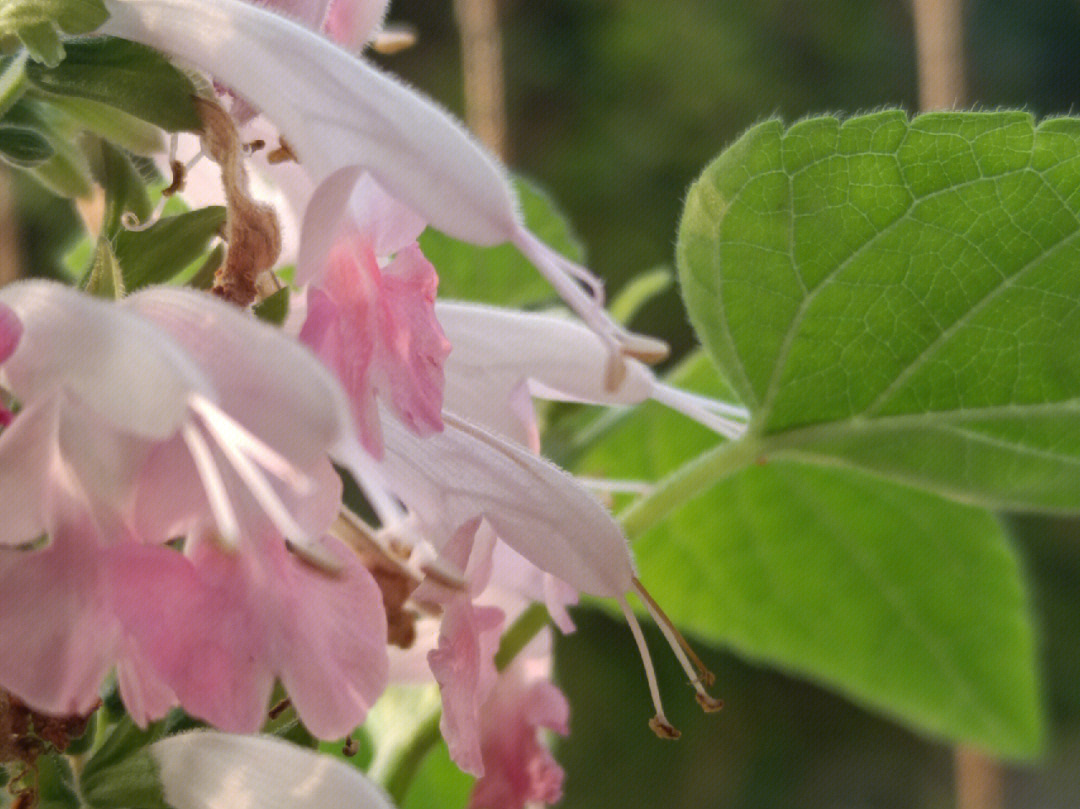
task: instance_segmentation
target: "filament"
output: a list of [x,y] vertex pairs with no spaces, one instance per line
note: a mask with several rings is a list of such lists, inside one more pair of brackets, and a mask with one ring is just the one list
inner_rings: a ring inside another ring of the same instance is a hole
[[650,722],[650,726],[658,736],[666,738],[678,738],[679,733],[667,719],[664,713],[661,701],[658,684],[651,657],[640,626],[625,598],[619,596],[618,602],[628,623],[643,662],[651,698],[656,712],[655,717]]
[[194,424],[184,423],[181,429],[182,438],[188,449],[209,502],[210,508],[222,538],[228,546],[235,547],[239,540],[240,531],[236,515],[229,500],[227,490],[215,463],[210,448]]

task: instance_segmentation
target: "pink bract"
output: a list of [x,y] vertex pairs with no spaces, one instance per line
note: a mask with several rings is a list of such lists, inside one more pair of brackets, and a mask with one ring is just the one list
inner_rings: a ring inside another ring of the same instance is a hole
[[476,783],[469,804],[469,809],[521,809],[527,804],[549,804],[557,802],[562,796],[563,770],[538,739],[538,733],[546,728],[565,736],[568,732],[569,707],[564,695],[556,686],[544,679],[529,679],[521,662],[517,662],[500,675],[483,706],[481,714],[482,747],[484,774]]
[[358,726],[386,684],[386,626],[380,591],[370,575],[344,546],[325,538],[326,549],[342,566],[333,576],[315,569],[288,552],[280,538],[269,534],[236,553],[227,553],[211,541],[199,541],[185,556],[166,547],[140,547],[115,570],[117,615],[188,712],[228,732],[255,733],[263,725],[275,677],[280,679],[308,730],[320,738],[340,738]]
[[384,449],[376,399],[384,399],[404,423],[419,436],[442,430],[441,408],[444,380],[442,364],[451,349],[433,313],[437,279],[434,269],[415,245],[402,249],[388,265],[381,269],[368,240],[355,232],[339,240],[330,252],[318,285],[308,292],[308,315],[299,336],[335,372],[350,398],[357,429],[367,451],[380,458]]

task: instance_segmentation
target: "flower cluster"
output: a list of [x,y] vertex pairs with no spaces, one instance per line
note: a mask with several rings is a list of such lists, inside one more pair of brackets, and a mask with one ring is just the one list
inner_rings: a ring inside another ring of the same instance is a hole
[[[266,2],[295,20],[241,0],[105,0],[111,16],[103,32],[141,41],[206,71],[221,90],[199,102],[205,130],[187,146],[221,165],[221,179],[187,177],[192,200],[219,195],[229,207],[230,258],[214,294],[178,287],[152,287],[110,303],[53,282],[25,281],[0,289],[0,608],[0,685],[36,710],[57,715],[86,714],[96,705],[102,682],[114,671],[127,711],[141,725],[177,706],[222,730],[251,734],[263,725],[274,682],[280,682],[305,726],[320,738],[340,738],[359,725],[390,679],[433,678],[443,695],[442,731],[455,762],[478,778],[472,805],[506,808],[558,800],[563,773],[537,738],[541,730],[568,732],[568,705],[549,678],[549,637],[543,632],[501,672],[494,659],[502,634],[534,601],[542,601],[561,630],[573,629],[565,609],[582,592],[618,600],[643,654],[661,736],[677,735],[663,713],[647,649],[625,595],[634,591],[663,628],[707,710],[719,707],[703,689],[709,678],[639,583],[620,527],[581,483],[541,458],[532,396],[627,406],[653,397],[731,436],[743,428],[715,406],[660,384],[641,361],[663,353],[657,342],[623,331],[600,307],[595,279],[545,246],[522,225],[501,168],[441,111],[331,42],[357,47],[381,24],[386,2]],[[537,265],[580,319],[435,300],[438,276],[415,242],[427,224],[478,244],[512,242]],[[261,231],[268,263],[277,255],[279,219],[287,258],[296,262],[294,303],[283,329],[259,321],[246,305],[273,276],[244,250]],[[259,128],[273,127],[298,162],[274,166],[247,156],[240,146]],[[341,471],[358,483],[379,524],[362,523],[343,504]],[[249,198],[247,164],[280,189],[278,216]],[[161,755],[193,755],[190,740],[160,745]]]

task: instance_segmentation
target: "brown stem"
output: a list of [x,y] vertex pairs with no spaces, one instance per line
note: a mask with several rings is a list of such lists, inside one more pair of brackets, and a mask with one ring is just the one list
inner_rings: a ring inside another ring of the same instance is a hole
[[465,110],[466,123],[482,142],[503,159],[507,158],[507,126],[501,34],[498,17],[498,0],[453,0],[462,44]]
[[966,105],[966,92],[963,39],[963,12],[961,0],[913,0],[913,9],[919,84],[920,109],[924,111],[957,108]]
[[17,279],[21,274],[21,265],[19,245],[19,232],[9,174],[6,169],[0,168],[0,287]]
[[961,745],[956,748],[954,756],[956,802],[957,809],[1004,809],[1004,772],[999,762],[976,750]]

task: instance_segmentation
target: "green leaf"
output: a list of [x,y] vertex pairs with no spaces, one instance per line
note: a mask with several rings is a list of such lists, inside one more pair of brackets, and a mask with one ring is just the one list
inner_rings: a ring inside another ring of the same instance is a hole
[[54,26],[48,23],[36,23],[19,29],[18,34],[19,39],[32,59],[48,68],[54,68],[61,63],[65,55],[65,50],[60,38]]
[[5,0],[0,6],[0,37],[14,35],[26,27],[39,24],[55,24],[66,33],[73,34],[89,33],[106,21],[109,15],[102,0]]
[[37,130],[28,127],[0,124],[0,159],[18,168],[31,168],[45,162],[53,155],[54,151],[47,138]]
[[[439,273],[439,297],[465,299],[509,306],[532,306],[551,301],[555,295],[550,286],[513,246],[480,247],[455,240],[438,231],[429,228],[420,236],[419,243],[425,255]],[[527,225],[540,239],[562,254],[575,261],[582,261],[584,252],[568,221],[545,192],[519,177],[514,183],[520,199],[522,214]]]
[[121,150],[109,143],[98,140],[88,147],[94,177],[105,193],[105,210],[101,232],[108,238],[112,238],[122,230],[124,214],[133,214],[138,221],[147,218],[151,213],[153,207],[144,181],[128,156]]
[[115,809],[120,806],[129,809],[173,809],[164,799],[164,789],[160,779],[160,771],[157,763],[149,752],[142,748],[115,765],[90,777],[85,775],[81,780],[81,790],[86,803],[93,809]]
[[253,307],[256,316],[265,321],[278,326],[284,323],[288,313],[290,296],[289,287],[285,286],[275,292]]
[[141,155],[151,155],[165,150],[165,143],[161,130],[156,127],[106,104],[72,96],[54,96],[49,99],[50,105],[64,113],[78,125],[131,152]]
[[9,109],[4,119],[5,125],[18,126],[32,129],[45,137],[54,153],[50,158],[29,168],[29,173],[50,190],[60,196],[69,197],[84,197],[91,193],[93,187],[90,166],[80,144],[68,127],[68,119],[45,104],[28,98],[22,98]]
[[[751,467],[714,485],[635,540],[634,551],[641,578],[675,623],[711,643],[726,644],[745,657],[765,661],[810,678],[923,732],[980,745],[1008,757],[1036,753],[1042,732],[1031,620],[1016,559],[998,523],[989,514],[846,469],[775,461]],[[741,449],[679,415],[649,402],[614,424],[593,444],[574,470],[582,474],[656,480],[695,462],[709,448]],[[688,390],[728,399],[724,384],[703,353],[688,359],[665,380]]]
[[125,295],[125,288],[121,269],[106,238],[99,238],[94,253],[94,257],[85,286],[86,291],[93,295],[116,301]]
[[797,457],[854,465],[957,498],[994,507],[1064,510],[1080,509],[1080,354],[1066,348],[1080,342],[1080,152],[1080,120],[1061,118],[1035,124],[1027,113],[934,113],[909,120],[897,110],[840,121],[830,117],[809,119],[786,129],[775,120],[754,127],[710,165],[689,193],[677,247],[680,278],[692,322],[707,349],[753,413],[752,427],[770,453],[792,450]]
[[74,776],[67,759],[59,754],[41,756],[35,764],[39,794],[37,809],[81,809],[81,804],[74,786]]
[[211,240],[224,224],[226,212],[223,206],[213,206],[161,219],[144,230],[134,231],[121,230],[116,236],[114,246],[116,257],[122,269],[126,287],[129,293],[143,286],[166,282],[203,256]]
[[1039,752],[1043,730],[1031,616],[1017,560],[998,522],[990,514],[850,470],[774,461],[723,481],[634,545],[641,576],[675,623],[711,641],[723,643],[750,659],[762,660],[828,685],[856,702],[881,711],[924,733],[980,747],[1004,757],[1026,757]]
[[190,79],[163,56],[149,47],[134,42],[108,37],[96,37],[91,39],[69,41],[65,43],[67,55],[63,62],[53,68],[32,64],[27,65],[27,78],[40,89],[60,95],[84,98],[103,103],[169,131],[196,130],[201,126],[192,101],[196,91]]
[[27,86],[25,69],[28,56],[27,51],[22,51],[17,56],[0,58],[0,120],[4,117],[8,111],[24,94]]

